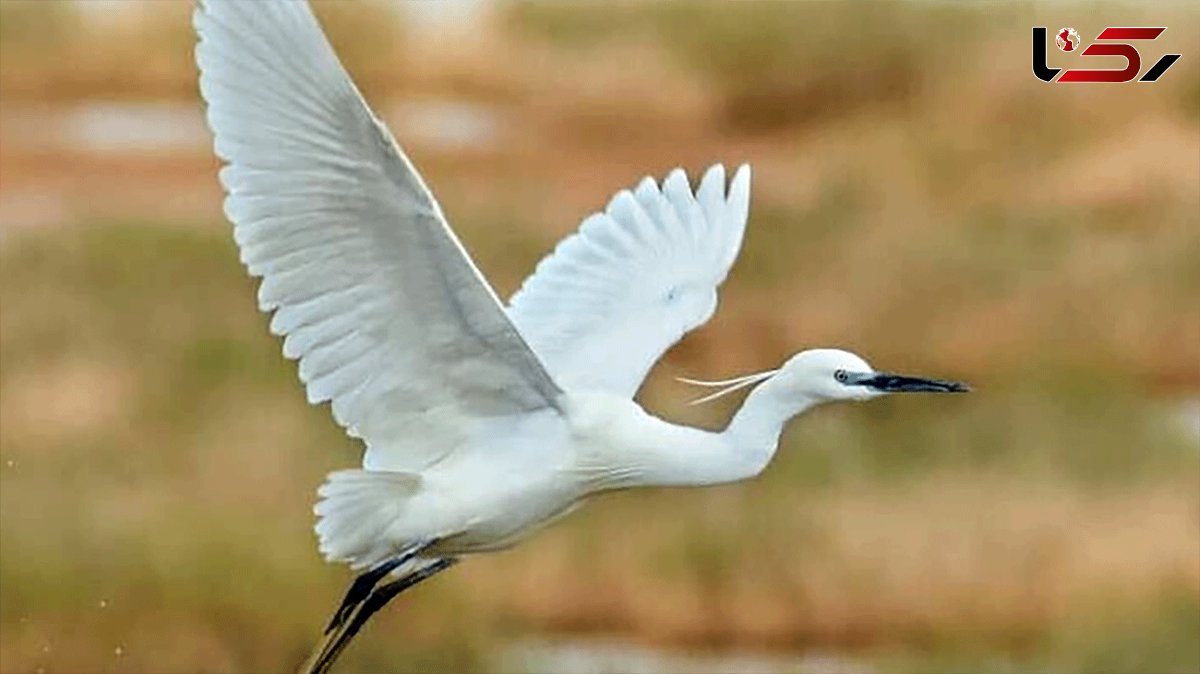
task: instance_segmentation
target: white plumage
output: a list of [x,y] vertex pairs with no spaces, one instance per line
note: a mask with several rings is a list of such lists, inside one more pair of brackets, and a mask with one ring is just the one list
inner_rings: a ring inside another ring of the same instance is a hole
[[228,195],[224,207],[249,272],[262,278],[258,306],[274,313],[270,330],[285,337],[283,350],[287,357],[296,359],[311,402],[331,401],[334,418],[375,452],[386,453],[391,469],[420,470],[455,448],[443,442],[413,441],[429,434],[454,436],[458,419],[552,408],[560,391],[527,347],[447,224],[438,205],[382,124],[370,112],[337,60],[305,3],[287,2],[217,2],[195,16],[201,39],[196,54],[217,155],[229,163],[219,175]]
[[[505,547],[600,491],[638,486],[714,484],[754,476],[770,462],[785,422],[816,403],[906,390],[963,391],[959,384],[876,373],[858,356],[829,348],[802,352],[774,371],[727,381],[731,389],[758,384],[724,432],[715,433],[672,424],[650,415],[631,399],[656,360],[684,334],[706,322],[717,306],[717,292],[741,246],[749,208],[750,169],[740,166],[727,186],[723,166],[709,168],[694,192],[682,170],[672,171],[660,185],[650,178],[618,194],[542,262],[505,308],[481,276],[416,170],[363,100],[323,35],[307,3],[294,0],[205,0],[195,14],[200,85],[227,195],[224,208],[248,271],[263,280],[257,295],[286,356],[296,360],[311,403],[330,401],[335,420],[366,445],[362,468],[334,472],[319,492],[317,533],[326,558],[373,570],[363,575],[348,594],[311,666],[326,669],[365,619],[397,592],[447,567],[459,555]],[[385,586],[374,586],[389,573],[400,578]]]
[[681,168],[671,172],[660,187],[648,176],[632,192],[625,189],[612,198],[604,212],[586,217],[578,232],[560,243],[553,254],[544,259],[510,302],[510,317],[557,380],[566,388],[603,390],[631,398],[654,363],[687,332],[705,323],[717,308],[717,286],[724,280],[740,248],[749,208],[750,168],[743,165],[736,173],[727,194],[724,168],[718,164],[707,171],[695,197]]

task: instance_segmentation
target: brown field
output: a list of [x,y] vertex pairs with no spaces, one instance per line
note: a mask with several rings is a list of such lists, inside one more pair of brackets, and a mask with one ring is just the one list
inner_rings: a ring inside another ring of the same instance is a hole
[[[719,427],[737,403],[692,407],[675,374],[714,378],[771,366],[803,346],[843,345],[886,367],[966,378],[977,392],[954,400],[920,398],[820,409],[792,425],[770,470],[756,482],[699,490],[659,490],[608,495],[508,553],[471,560],[392,605],[347,654],[344,671],[509,671],[503,650],[527,639],[597,638],[688,653],[833,654],[863,671],[1200,672],[1200,61],[1200,13],[1184,5],[848,3],[694,5],[670,0],[612,5],[513,3],[434,18],[365,0],[317,6],[350,71],[421,169],[483,271],[506,297],[541,256],[616,190],[681,164],[694,175],[714,161],[755,165],[750,230],[714,320],[667,355],[642,392],[642,403],[668,419]],[[0,19],[0,671],[283,671],[301,660],[351,574],[323,563],[315,550],[310,506],[324,473],[358,461],[358,447],[305,399],[255,303],[224,221],[190,56],[189,4],[129,1],[82,9],[78,3],[4,0]],[[1089,37],[1106,25],[1169,25],[1166,35],[1142,51],[1184,56],[1156,85],[1046,85],[1029,74],[1029,26],[1063,24]]]

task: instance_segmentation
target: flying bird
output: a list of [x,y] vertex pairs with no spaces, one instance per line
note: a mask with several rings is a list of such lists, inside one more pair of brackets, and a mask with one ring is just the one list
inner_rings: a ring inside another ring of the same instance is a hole
[[325,672],[367,620],[396,594],[453,566],[463,555],[504,549],[597,493],[634,487],[711,485],[750,478],[768,466],[787,421],[822,402],[869,399],[896,392],[961,392],[965,384],[875,371],[863,358],[839,349],[804,350],[774,369],[720,382],[693,382],[716,388],[714,396],[754,387],[724,430],[715,432],[670,423],[647,412],[633,399],[652,365],[682,336],[706,322],[717,308],[717,291],[740,250],[749,209],[751,170],[743,164],[728,181],[720,164],[707,170],[694,188],[682,169],[619,192],[546,257],[506,305],[500,301],[448,224],[440,206],[394,138],[368,106],[343,68],[306,2],[290,0],[200,0],[194,15],[200,87],[226,193],[224,208],[245,266],[260,281],[258,301],[288,358],[297,360],[309,403],[329,402],[336,422],[366,447],[361,467],[333,472],[318,491],[316,532],[323,557],[359,571],[305,671]]

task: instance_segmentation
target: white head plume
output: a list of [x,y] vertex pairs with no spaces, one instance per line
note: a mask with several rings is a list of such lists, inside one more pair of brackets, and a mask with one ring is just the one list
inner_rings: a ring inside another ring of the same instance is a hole
[[777,369],[745,375],[731,379],[716,381],[709,381],[699,380],[682,377],[676,377],[677,381],[697,386],[712,388],[719,388],[719,390],[689,402],[689,405],[697,405],[715,400],[736,391],[756,384],[769,378],[779,371]]

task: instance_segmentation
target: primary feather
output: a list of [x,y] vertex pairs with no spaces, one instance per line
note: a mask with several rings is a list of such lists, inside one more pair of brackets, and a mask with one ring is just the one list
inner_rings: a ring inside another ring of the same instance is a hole
[[262,277],[258,300],[262,310],[275,311],[270,329],[285,337],[284,354],[296,359],[311,402],[331,401],[335,420],[368,445],[367,464],[392,470],[418,471],[466,444],[472,420],[555,408],[561,392],[525,342],[447,224],[442,211],[393,138],[367,107],[322,33],[306,2],[205,2],[195,16],[200,85],[218,156],[228,163],[219,176],[228,194],[224,206],[249,273]]
[[749,208],[750,168],[741,165],[726,191],[724,166],[716,165],[708,169],[694,194],[682,169],[671,172],[660,186],[647,177],[633,191],[623,190],[613,197],[604,211],[585,218],[578,232],[562,241],[511,299],[509,309],[512,320],[558,382],[570,390],[599,390],[631,398],[661,355],[688,332],[708,321],[717,307],[717,288],[727,275],[741,245]]

